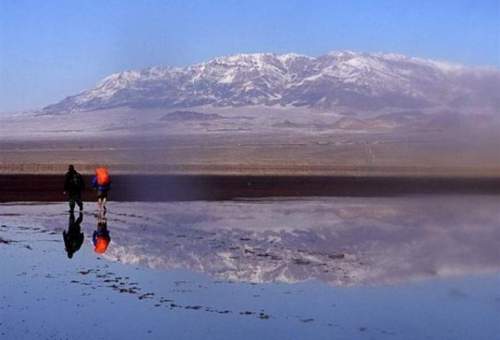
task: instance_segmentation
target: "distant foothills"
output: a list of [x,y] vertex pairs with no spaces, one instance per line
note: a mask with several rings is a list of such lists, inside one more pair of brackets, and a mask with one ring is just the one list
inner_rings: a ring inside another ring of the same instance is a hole
[[161,108],[166,109],[183,109],[203,106],[220,107],[248,107],[253,106],[295,108],[344,114],[370,112],[406,112],[401,119],[419,113],[452,112],[456,114],[483,116],[495,116],[500,110],[500,70],[492,67],[472,67],[440,61],[410,57],[398,54],[362,53],[339,51],[316,57],[294,54],[278,54],[266,53],[244,54],[216,58],[206,62],[180,68],[158,67],[120,72],[106,77],[96,87],[68,97],[61,101],[41,109],[44,114],[58,114],[83,111],[91,111],[123,107],[139,109]]

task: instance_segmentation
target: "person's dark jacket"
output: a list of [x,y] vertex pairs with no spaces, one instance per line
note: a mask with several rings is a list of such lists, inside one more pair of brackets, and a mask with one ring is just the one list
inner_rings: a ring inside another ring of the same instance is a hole
[[65,175],[64,187],[64,191],[66,191],[70,193],[79,193],[83,190],[85,186],[83,178],[80,173],[79,173],[75,170],[73,171],[68,171]]

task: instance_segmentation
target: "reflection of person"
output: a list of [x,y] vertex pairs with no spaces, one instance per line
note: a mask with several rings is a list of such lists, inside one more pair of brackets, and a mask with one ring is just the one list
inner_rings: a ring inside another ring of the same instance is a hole
[[77,204],[80,210],[83,210],[83,205],[81,197],[81,193],[85,186],[83,178],[80,173],[76,171],[73,165],[69,165],[67,173],[65,174],[64,187],[64,193],[68,195],[69,204],[70,208],[70,212],[74,212],[75,203]]
[[99,213],[97,217],[97,229],[94,231],[93,236],[94,252],[101,254],[105,253],[111,240],[109,232],[107,228],[107,220],[104,214]]
[[80,212],[77,220],[75,220],[75,216],[73,212],[71,212],[69,217],[68,230],[63,231],[63,237],[68,258],[72,258],[74,253],[79,250],[84,240],[84,235],[81,231],[81,227],[80,226],[82,222],[83,218],[83,214]]

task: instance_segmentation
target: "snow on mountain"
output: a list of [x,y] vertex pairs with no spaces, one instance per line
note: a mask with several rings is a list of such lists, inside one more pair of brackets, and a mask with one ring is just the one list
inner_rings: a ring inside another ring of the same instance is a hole
[[479,69],[438,61],[415,58],[395,54],[365,53],[342,51],[315,57],[292,54],[281,55],[268,53],[242,54],[216,58],[207,62],[181,68],[155,67],[137,71],[126,71],[111,75],[103,80],[94,88],[66,98],[60,102],[43,108],[45,113],[64,113],[76,111],[89,111],[119,107],[140,108],[183,108],[207,105],[218,107],[235,107],[261,105],[266,106],[289,106],[322,109],[348,108],[355,110],[377,110],[387,108],[422,109],[436,107],[466,111],[497,112],[500,102],[500,71],[495,69]]

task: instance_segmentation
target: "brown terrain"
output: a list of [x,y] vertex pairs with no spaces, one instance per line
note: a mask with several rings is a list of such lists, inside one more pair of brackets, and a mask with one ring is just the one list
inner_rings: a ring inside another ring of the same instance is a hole
[[[462,134],[460,138],[436,132],[423,134],[416,133],[398,134],[291,135],[284,134],[275,136],[244,135],[180,136],[120,139],[90,139],[16,140],[0,141],[0,201],[44,200],[49,201],[62,200],[61,179],[69,163],[73,165],[89,179],[96,165],[108,165],[114,179],[112,200],[232,199],[238,197],[284,196],[379,195],[432,193],[500,193],[500,160],[495,134]],[[92,192],[87,189],[86,198],[91,198]]]

